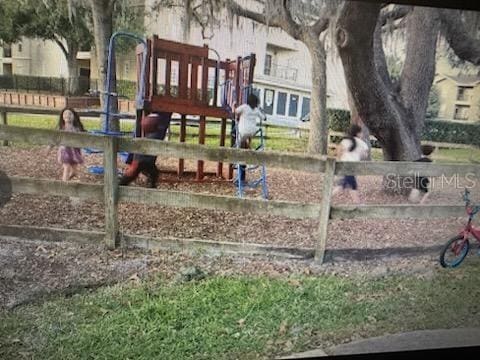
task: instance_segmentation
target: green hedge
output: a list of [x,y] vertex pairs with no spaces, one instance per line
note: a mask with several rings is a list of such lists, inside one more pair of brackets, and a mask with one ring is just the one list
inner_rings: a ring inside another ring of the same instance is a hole
[[446,120],[426,120],[422,136],[422,140],[451,143],[466,144],[480,146],[480,123],[473,123],[471,124]]
[[336,109],[327,109],[327,113],[329,124],[329,129],[333,131],[346,132],[350,126],[350,113],[348,110]]
[[[480,122],[469,123],[459,122],[451,120],[426,119],[424,129],[422,135],[422,140],[428,141],[450,143],[467,144],[480,146]],[[327,115],[329,119],[329,129],[333,131],[346,132],[350,125],[350,112],[346,110],[336,109],[327,109]]]

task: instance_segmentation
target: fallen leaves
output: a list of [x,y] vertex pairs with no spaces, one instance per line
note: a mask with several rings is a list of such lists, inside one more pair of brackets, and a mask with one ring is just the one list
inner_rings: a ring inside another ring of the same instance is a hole
[[138,274],[139,273],[135,273],[129,277],[129,280],[137,284],[141,283],[141,280]]
[[287,282],[291,285],[295,287],[299,287],[301,286],[301,282],[297,279],[291,279]]
[[280,325],[279,328],[278,332],[279,336],[282,336],[286,334],[288,327],[288,322],[285,320],[283,320]]

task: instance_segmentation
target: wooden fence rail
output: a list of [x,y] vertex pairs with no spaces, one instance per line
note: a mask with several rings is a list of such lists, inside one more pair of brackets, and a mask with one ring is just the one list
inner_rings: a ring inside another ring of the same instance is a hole
[[[35,144],[63,144],[71,146],[104,149],[104,185],[92,184],[64,183],[59,181],[14,177],[9,178],[13,191],[19,193],[44,194],[77,197],[102,201],[105,207],[105,241],[108,247],[113,248],[119,241],[118,206],[120,202],[131,202],[164,206],[197,208],[280,216],[296,219],[319,219],[319,224],[316,235],[315,258],[320,264],[323,260],[328,238],[328,224],[330,219],[375,218],[409,218],[463,216],[463,206],[441,205],[378,205],[356,206],[331,206],[331,194],[335,175],[382,175],[389,174],[396,176],[453,176],[457,174],[464,176],[471,176],[471,180],[480,176],[480,165],[438,164],[399,162],[337,162],[332,158],[281,153],[268,151],[262,152],[230,148],[209,148],[205,146],[181,143],[173,143],[154,140],[104,136],[0,125],[0,140],[5,140]],[[138,153],[194,159],[255,164],[265,164],[272,167],[317,173],[324,173],[323,190],[321,204],[310,204],[282,201],[268,201],[253,199],[241,199],[229,196],[219,196],[147,189],[132,187],[119,187],[117,181],[117,160],[116,153],[120,150]]]
[[[0,123],[7,125],[7,113],[14,113],[37,114],[54,115],[58,115],[59,109],[33,106],[4,105],[0,104]],[[291,137],[279,136],[275,136],[267,135],[268,129],[276,129],[291,130],[296,133],[309,132],[309,125],[305,123],[301,123],[297,125],[282,124],[278,123],[264,122],[262,126],[266,129],[266,139],[286,139]],[[428,144],[438,148],[465,149],[478,149],[478,147],[473,145],[428,141],[422,141],[422,144]],[[77,112],[81,117],[99,117],[101,114],[100,110],[90,109],[78,109]],[[200,122],[198,117],[187,117],[186,125],[198,127]],[[344,137],[346,133],[335,131],[329,131],[329,141],[334,137]],[[220,119],[206,119],[206,124],[212,124],[225,125]],[[120,118],[133,120],[135,117],[135,113],[122,113]],[[180,121],[181,116],[174,115],[172,118],[172,125],[178,125],[184,124]],[[373,141],[377,140],[373,135],[369,137]],[[336,146],[330,142],[329,147]],[[5,141],[4,146],[8,143]],[[231,121],[229,118],[225,120]],[[205,135],[208,137],[211,135]]]

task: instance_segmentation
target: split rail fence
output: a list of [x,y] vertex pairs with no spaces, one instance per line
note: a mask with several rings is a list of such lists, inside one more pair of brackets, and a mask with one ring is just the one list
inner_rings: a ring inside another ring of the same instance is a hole
[[[0,140],[39,145],[65,145],[83,148],[94,148],[103,150],[104,175],[103,184],[65,183],[61,181],[20,177],[11,177],[7,179],[14,193],[18,193],[65,196],[91,200],[102,200],[105,208],[105,230],[102,236],[108,248],[112,249],[119,245],[121,236],[118,215],[118,206],[120,202],[131,202],[152,205],[206,209],[213,209],[234,212],[281,216],[296,219],[318,219],[318,227],[315,236],[315,246],[313,250],[316,261],[323,263],[328,237],[328,224],[331,219],[346,219],[359,218],[378,219],[450,217],[461,217],[465,207],[453,205],[392,205],[332,206],[331,201],[335,176],[350,175],[378,175],[393,174],[397,176],[413,176],[418,175],[435,177],[442,176],[450,177],[455,175],[480,177],[480,165],[470,164],[436,164],[405,162],[336,162],[333,158],[311,155],[284,153],[268,151],[258,152],[250,150],[230,148],[211,148],[201,145],[169,142],[145,139],[106,136],[83,133],[71,133],[52,130],[27,128],[0,124]],[[227,163],[264,164],[268,167],[323,174],[323,190],[320,204],[283,201],[253,199],[182,192],[119,186],[117,180],[117,155],[118,151],[178,158],[222,162]],[[275,247],[264,247],[261,253],[275,253]],[[206,241],[204,245],[219,247],[220,243]],[[188,240],[180,240],[185,248],[189,246]],[[75,230],[64,230],[66,235]]]

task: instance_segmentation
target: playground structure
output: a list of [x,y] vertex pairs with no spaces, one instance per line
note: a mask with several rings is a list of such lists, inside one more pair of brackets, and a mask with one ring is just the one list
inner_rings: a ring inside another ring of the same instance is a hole
[[[218,54],[207,46],[195,46],[162,39],[154,36],[146,41],[147,46],[138,45],[136,50],[137,62],[137,76],[138,90],[141,94],[143,82],[145,91],[143,101],[137,101],[137,111],[135,136],[141,136],[140,122],[142,118],[152,112],[172,112],[180,115],[180,142],[185,142],[187,117],[198,117],[198,144],[205,144],[207,117],[220,119],[220,130],[219,147],[226,147],[227,131],[227,120],[232,118],[232,111],[234,104],[243,104],[252,88],[253,74],[255,63],[255,55],[251,54],[245,57],[238,57],[234,60],[220,60]],[[233,166],[228,164],[228,172],[225,177],[223,163],[218,161],[216,176],[232,179],[233,175]],[[200,182],[204,177],[204,162],[200,159],[197,163],[196,180]],[[179,159],[177,172],[180,177],[185,174],[185,168],[184,159]],[[210,50],[216,53],[217,59],[208,58]],[[234,145],[234,139],[231,139],[230,146]]]
[[[110,131],[109,122],[111,118],[123,115],[111,112],[112,98],[118,99],[119,94],[112,92],[112,76],[115,52],[115,40],[120,37],[127,37],[137,41],[136,54],[137,89],[135,102],[136,106],[135,137],[142,137],[142,120],[149,114],[154,112],[175,113],[180,115],[180,142],[185,142],[187,117],[198,117],[198,144],[205,145],[207,117],[220,119],[220,130],[219,147],[226,147],[227,129],[227,120],[231,120],[230,145],[238,147],[235,122],[233,111],[235,106],[245,103],[248,96],[253,90],[253,75],[255,64],[255,54],[222,61],[218,53],[206,45],[197,46],[161,39],[156,36],[146,40],[133,34],[117,31],[110,39],[109,47],[106,90],[102,93],[105,97],[103,114],[105,119],[102,130],[94,131],[95,134],[117,136],[126,135],[125,133]],[[262,164],[260,179],[244,184],[237,180],[237,195],[243,197],[245,187],[255,188],[261,183],[263,198],[268,198],[265,166]],[[234,167],[237,168],[237,178],[244,171],[240,164],[228,164],[228,173],[224,177],[224,163],[217,162],[216,177],[232,179]],[[204,160],[198,160],[195,179],[199,181],[204,180]],[[185,172],[184,159],[179,159],[177,173],[181,177]],[[264,149],[263,129],[259,130],[260,145],[256,150],[260,151]],[[92,167],[88,170],[98,174],[103,173],[103,167]],[[217,59],[209,59],[209,52],[215,52]],[[120,153],[124,162],[129,158],[128,154]],[[94,149],[86,149],[89,153],[98,152]]]

